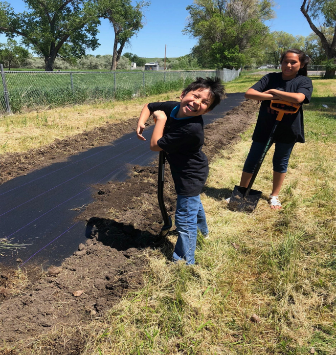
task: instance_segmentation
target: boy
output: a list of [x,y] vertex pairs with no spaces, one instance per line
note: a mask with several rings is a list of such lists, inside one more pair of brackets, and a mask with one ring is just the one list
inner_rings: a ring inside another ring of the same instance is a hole
[[140,115],[137,128],[137,135],[139,139],[146,140],[142,135],[145,127],[145,123],[152,113],[156,122],[150,144],[150,149],[154,151],[165,151],[168,163],[169,162],[177,196],[177,202],[175,216],[175,224],[178,234],[178,238],[173,255],[173,261],[185,260],[187,264],[194,264],[198,228],[205,237],[209,234],[204,210],[200,198],[200,194],[208,175],[208,161],[206,155],[201,151],[204,141],[204,134],[202,114],[206,114],[219,104],[224,94],[224,88],[219,79],[199,78],[184,89],[180,97],[180,103],[174,101],[150,103],[145,105]]

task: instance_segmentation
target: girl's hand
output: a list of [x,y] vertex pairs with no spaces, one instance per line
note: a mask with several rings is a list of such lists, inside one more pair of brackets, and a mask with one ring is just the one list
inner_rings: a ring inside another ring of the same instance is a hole
[[279,90],[271,89],[264,92],[264,93],[272,96],[271,100],[280,100],[280,98],[277,94],[278,91],[279,93]]
[[287,101],[291,103],[299,103],[299,104],[303,102],[305,98],[305,95],[302,93],[297,93],[287,92],[279,90],[273,89],[271,89],[263,92],[274,96],[273,100],[274,99]]

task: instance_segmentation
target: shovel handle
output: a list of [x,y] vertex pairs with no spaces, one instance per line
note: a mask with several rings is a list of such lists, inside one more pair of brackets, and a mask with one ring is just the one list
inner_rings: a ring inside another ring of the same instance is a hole
[[165,152],[160,150],[159,155],[159,161],[158,182],[158,199],[159,205],[164,222],[164,228],[170,226],[169,229],[171,226],[171,221],[167,213],[167,211],[165,207],[163,196],[164,180],[165,157]]
[[278,112],[276,120],[279,121],[281,121],[284,115],[284,112],[280,111],[281,112]]
[[278,112],[277,118],[276,119],[277,121],[281,121],[285,113],[286,114],[294,114],[298,111],[301,106],[300,104],[293,103],[281,100],[271,100],[270,108],[273,110]]

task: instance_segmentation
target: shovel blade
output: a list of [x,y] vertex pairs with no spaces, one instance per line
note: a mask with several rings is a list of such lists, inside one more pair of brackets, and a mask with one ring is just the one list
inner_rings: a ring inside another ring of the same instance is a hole
[[260,198],[263,192],[255,190],[251,189],[248,195],[244,197],[244,193],[246,192],[246,188],[235,185],[234,189],[230,198],[230,201],[228,206],[230,210],[236,211],[240,211],[251,212],[255,209]]
[[172,227],[172,221],[169,215],[168,217],[168,223],[163,226],[162,228],[159,236],[161,237],[165,237],[168,233]]

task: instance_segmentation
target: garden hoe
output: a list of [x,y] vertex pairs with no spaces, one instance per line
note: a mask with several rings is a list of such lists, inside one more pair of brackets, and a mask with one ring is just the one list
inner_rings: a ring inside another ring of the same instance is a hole
[[165,237],[168,233],[172,226],[172,222],[170,216],[168,216],[165,206],[163,197],[164,179],[165,157],[165,152],[160,150],[159,155],[159,161],[158,182],[158,199],[159,205],[163,219],[164,223],[160,233],[160,237]]
[[270,106],[271,109],[278,112],[277,117],[263,152],[255,169],[252,176],[247,188],[238,186],[236,185],[231,195],[228,207],[232,210],[237,211],[242,211],[251,212],[255,209],[260,198],[262,193],[263,192],[251,189],[256,177],[263,162],[265,156],[269,148],[273,142],[274,134],[279,122],[280,122],[285,114],[293,114],[297,112],[300,107],[300,104],[291,103],[286,101],[272,100]]

